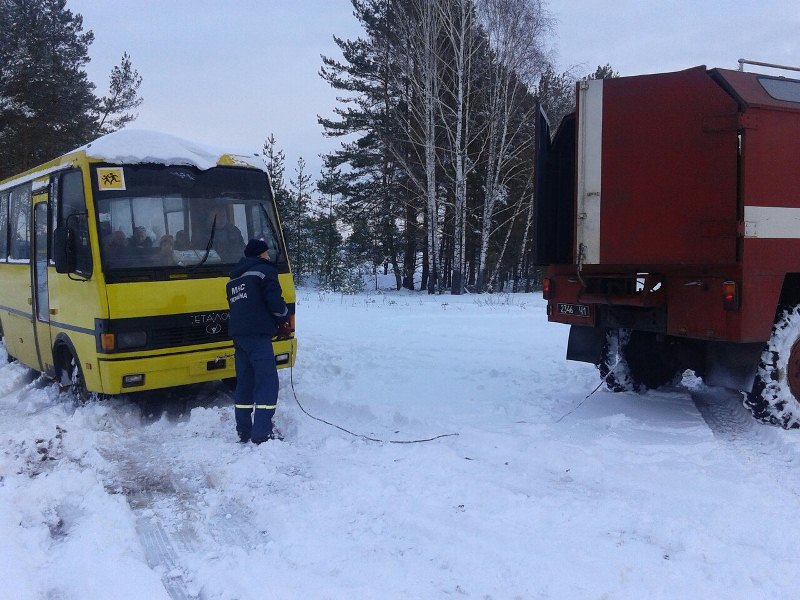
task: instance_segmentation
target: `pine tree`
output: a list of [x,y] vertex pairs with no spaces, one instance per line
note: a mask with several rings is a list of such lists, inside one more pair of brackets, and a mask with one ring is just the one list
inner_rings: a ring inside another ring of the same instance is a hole
[[295,177],[290,182],[289,203],[283,219],[283,228],[287,238],[287,249],[293,265],[293,272],[297,281],[303,281],[306,275],[310,273],[310,253],[311,249],[308,244],[307,227],[311,197],[311,175],[306,172],[306,165],[304,159],[300,156],[295,171]]
[[548,65],[541,76],[538,83],[535,93],[537,100],[542,106],[550,121],[552,129],[555,130],[563,117],[575,109],[575,88],[576,82],[575,77],[568,72],[558,74],[552,65]]
[[95,87],[86,74],[85,67],[89,60],[88,49],[94,38],[91,31],[83,31],[83,18],[66,8],[66,0],[0,0],[0,138],[0,179],[46,161],[87,142],[101,133],[109,132],[135,118],[129,111],[139,105],[138,88],[141,79],[131,65],[128,55],[124,53],[121,65],[112,70],[110,96],[103,98],[95,96]]
[[614,71],[610,64],[606,63],[608,64],[602,66],[598,66],[594,73],[588,75],[587,79],[606,79],[615,78],[619,77],[619,72]]
[[130,112],[140,106],[144,100],[138,94],[138,90],[142,82],[142,78],[132,65],[129,55],[126,51],[122,57],[120,65],[113,67],[110,77],[109,88],[109,95],[99,98],[98,133],[103,134],[112,132],[122,128],[127,124],[135,119],[137,115]]
[[32,167],[86,141],[94,131],[95,122],[93,116],[96,106],[93,84],[89,81],[84,68],[89,61],[88,48],[93,40],[92,31],[82,32],[82,18],[65,8],[65,0],[5,0],[0,5],[0,61],[3,71],[0,92],[3,101],[0,123],[1,168],[4,176]]
[[283,217],[284,213],[288,210],[289,202],[289,193],[287,189],[284,177],[285,173],[285,155],[283,150],[279,149],[274,134],[270,133],[264,144],[262,152],[263,157],[270,179],[279,213]]
[[338,210],[335,210],[335,198],[340,197],[344,186],[341,172],[329,166],[322,172],[316,186],[323,197],[320,211],[316,218],[317,222],[314,230],[320,234],[318,242],[322,249],[320,261],[319,280],[322,287],[336,291],[341,266],[339,259],[342,238],[338,228]]
[[402,217],[406,193],[402,174],[390,145],[396,142],[397,137],[392,116],[398,105],[397,81],[393,76],[391,66],[395,49],[393,0],[352,0],[355,15],[364,28],[367,37],[354,40],[334,39],[345,57],[343,62],[324,56],[320,76],[333,87],[350,95],[342,100],[347,107],[334,109],[336,119],[318,118],[327,136],[336,137],[357,135],[357,139],[343,143],[340,149],[324,157],[326,167],[335,168],[347,163],[350,167],[342,176],[344,202],[347,206],[341,213],[350,225],[366,224],[376,232],[381,250],[380,256],[371,252],[374,267],[387,260],[392,266],[398,290],[403,283],[400,262],[398,220]]

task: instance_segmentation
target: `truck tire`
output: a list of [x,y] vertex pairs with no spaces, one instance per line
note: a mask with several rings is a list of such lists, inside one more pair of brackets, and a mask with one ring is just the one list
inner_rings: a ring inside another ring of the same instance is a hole
[[756,419],[788,429],[800,428],[800,304],[779,311],[769,339],[764,348],[751,392],[747,394],[744,403]]
[[679,364],[673,348],[653,333],[626,329],[610,329],[607,333],[603,349],[601,362],[599,366],[601,376],[605,381],[608,388],[611,392],[634,391],[643,391],[657,388],[669,383],[679,371]]
[[600,375],[609,391],[614,392],[639,391],[639,386],[630,375],[626,353],[627,348],[631,335],[631,330],[619,328],[607,330],[598,367]]

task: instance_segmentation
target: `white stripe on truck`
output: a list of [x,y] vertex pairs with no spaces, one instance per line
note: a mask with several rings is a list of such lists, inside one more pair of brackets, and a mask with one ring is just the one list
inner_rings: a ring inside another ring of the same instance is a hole
[[744,206],[745,238],[800,239],[800,208],[752,206]]

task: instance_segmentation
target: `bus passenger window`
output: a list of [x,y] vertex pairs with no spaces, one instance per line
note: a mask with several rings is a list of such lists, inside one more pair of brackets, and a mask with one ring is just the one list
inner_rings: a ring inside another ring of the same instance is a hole
[[85,201],[83,186],[83,176],[81,171],[75,170],[66,173],[60,177],[59,212],[59,226],[69,226],[75,232],[76,248],[76,256],[77,272],[90,276],[92,271],[92,265],[91,248],[89,243],[87,211]]
[[10,243],[9,256],[12,261],[21,262],[27,262],[30,258],[30,223],[31,201],[31,190],[30,183],[13,189],[10,194]]
[[6,262],[8,255],[8,192],[0,194],[0,262]]

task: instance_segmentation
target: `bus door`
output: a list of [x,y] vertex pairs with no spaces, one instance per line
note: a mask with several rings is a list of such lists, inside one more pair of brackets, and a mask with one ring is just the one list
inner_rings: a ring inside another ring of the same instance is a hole
[[49,374],[54,375],[52,347],[50,328],[50,312],[48,278],[48,234],[49,212],[48,193],[46,189],[34,192],[33,201],[33,249],[31,265],[32,273],[34,324],[36,343],[40,370]]

